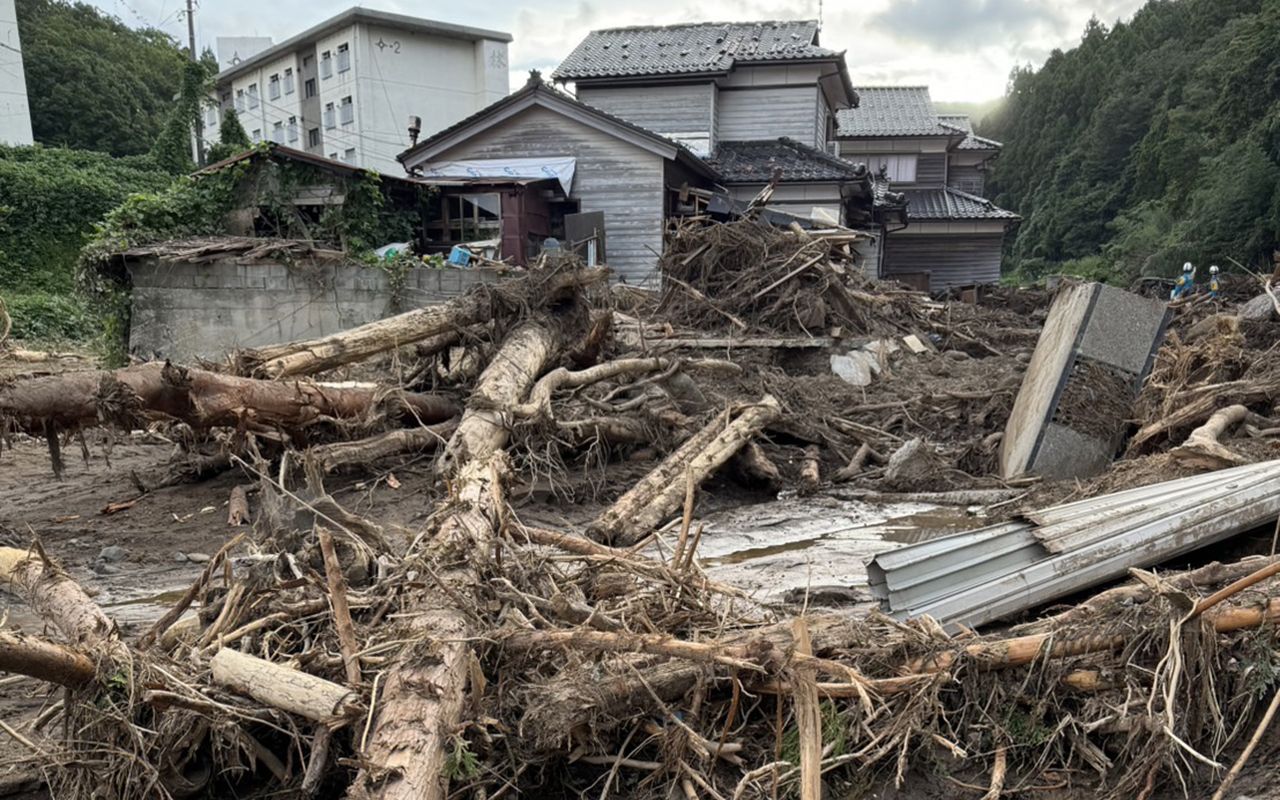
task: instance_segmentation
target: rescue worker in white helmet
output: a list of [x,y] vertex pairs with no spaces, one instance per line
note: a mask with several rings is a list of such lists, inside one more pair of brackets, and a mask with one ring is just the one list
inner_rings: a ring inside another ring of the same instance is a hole
[[1208,295],[1210,299],[1218,299],[1220,290],[1219,267],[1216,265],[1211,265],[1209,269],[1208,290]]
[[1191,262],[1185,262],[1182,269],[1182,273],[1175,284],[1170,296],[1170,300],[1176,300],[1192,293],[1195,287],[1195,271]]

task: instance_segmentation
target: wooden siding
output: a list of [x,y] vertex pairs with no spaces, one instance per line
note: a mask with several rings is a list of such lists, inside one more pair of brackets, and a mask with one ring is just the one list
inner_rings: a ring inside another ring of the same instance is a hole
[[949,186],[974,195],[982,196],[985,190],[985,172],[976,166],[960,165],[953,163],[949,167],[947,179]]
[[656,259],[662,248],[664,158],[542,107],[533,107],[433,157],[438,161],[473,158],[573,156],[577,161],[571,197],[580,201],[581,212],[601,211],[605,214],[609,264],[616,277],[632,284],[656,285]]
[[709,82],[700,84],[676,84],[653,86],[640,86],[580,87],[577,93],[578,99],[587,104],[651,131],[664,134],[701,132],[710,135],[712,128],[712,92],[715,85]]
[[[843,222],[843,202],[838,184],[833,183],[815,183],[811,184],[782,184],[776,187],[767,207],[805,218],[810,218],[812,209],[816,207],[824,208],[833,214],[837,220]],[[745,203],[750,202],[766,185],[762,184],[738,184],[728,187],[732,198]]]
[[718,96],[718,141],[745,141],[774,139],[785,136],[817,147],[816,118],[817,89],[813,85],[805,87],[784,87],[749,89],[721,89]]
[[999,281],[1003,239],[1003,234],[972,234],[968,235],[924,234],[911,235],[908,229],[887,235],[883,264],[886,277],[924,273],[929,273],[929,290],[935,292],[955,286],[995,283]]
[[940,187],[945,185],[947,169],[946,155],[941,153],[921,153],[917,160],[917,168],[915,185],[922,186],[933,186]]
[[821,88],[816,88],[818,95],[816,102],[816,146],[820,149],[826,151],[827,147],[827,131],[831,114],[831,110],[821,92]]

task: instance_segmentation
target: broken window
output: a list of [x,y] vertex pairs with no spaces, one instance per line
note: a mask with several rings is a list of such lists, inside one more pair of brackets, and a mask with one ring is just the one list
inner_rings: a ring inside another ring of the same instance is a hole
[[454,242],[468,242],[499,238],[501,231],[501,196],[496,193],[456,195],[447,199],[446,207],[449,241]]
[[[863,156],[868,167],[873,173],[878,173],[883,169],[886,173],[888,180],[892,182],[913,183],[916,179],[917,154],[875,154]],[[846,156],[847,160],[857,161],[861,157],[851,154]]]
[[337,68],[339,72],[344,72],[349,70],[351,66],[349,48],[348,44],[343,43],[337,47]]

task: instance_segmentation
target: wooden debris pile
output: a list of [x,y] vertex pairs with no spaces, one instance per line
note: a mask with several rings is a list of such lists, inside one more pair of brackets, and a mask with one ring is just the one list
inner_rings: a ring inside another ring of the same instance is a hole
[[[604,274],[567,261],[512,282],[328,337],[236,354],[225,373],[156,365],[13,383],[0,390],[0,414],[9,432],[43,435],[53,452],[83,426],[165,426],[197,456],[215,450],[256,482],[253,533],[229,540],[167,614],[135,640],[125,641],[106,613],[38,547],[0,549],[0,580],[49,623],[45,635],[0,631],[0,666],[56,685],[30,736],[19,732],[58,796],[412,798],[600,795],[714,797],[851,796],[877,783],[934,777],[995,796],[1081,783],[1112,797],[1144,796],[1156,781],[1200,781],[1251,733],[1245,721],[1277,672],[1269,632],[1280,610],[1264,574],[1202,599],[1208,588],[1230,583],[1262,566],[1251,562],[1183,583],[1156,578],[1018,636],[952,635],[926,620],[905,625],[876,615],[803,614],[765,606],[705,575],[693,513],[701,492],[720,476],[811,493],[832,461],[853,471],[902,469],[912,438],[864,423],[872,409],[851,410],[777,371],[699,353],[622,349],[612,335],[613,311],[594,294]],[[420,492],[427,519],[408,526],[345,508],[325,490],[326,475],[399,455],[433,459],[434,483]],[[912,293],[875,294],[833,307],[841,324],[926,326],[946,348],[948,317]],[[771,249],[774,277],[748,290],[717,282],[719,310],[698,309],[688,296],[667,310],[704,320],[730,313],[750,325],[795,332],[786,306],[736,304],[794,269]],[[595,481],[603,503],[586,523],[535,524],[515,498],[541,480],[563,493],[576,481]],[[396,378],[374,387],[318,380],[321,373],[392,354],[400,361],[377,369]],[[909,425],[934,403],[901,402],[887,411]],[[731,244],[743,230],[727,224],[714,241]]]

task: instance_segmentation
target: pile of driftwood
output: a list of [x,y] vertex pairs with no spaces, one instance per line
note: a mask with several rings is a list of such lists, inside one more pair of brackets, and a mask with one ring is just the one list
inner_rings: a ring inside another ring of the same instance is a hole
[[[1164,580],[1153,576],[1012,637],[943,631],[931,623],[769,608],[705,576],[694,505],[715,475],[810,491],[823,479],[820,450],[866,467],[885,433],[804,405],[806,390],[701,351],[618,351],[601,271],[565,264],[323,339],[237,353],[222,373],[158,365],[19,381],[0,388],[0,427],[42,436],[56,455],[67,436],[90,424],[125,430],[160,424],[182,430],[194,453],[211,446],[258,482],[253,531],[228,541],[174,606],[138,638],[127,642],[103,610],[40,547],[0,549],[0,581],[43,617],[57,636],[0,632],[0,669],[36,676],[58,687],[29,735],[16,731],[59,796],[184,797],[199,795],[418,798],[515,794],[731,797],[853,795],[881,781],[938,780],[987,795],[1081,784],[1115,797],[1147,796],[1164,780],[1201,781],[1253,732],[1245,722],[1275,673],[1267,627],[1280,613],[1260,582],[1278,569],[1251,561]],[[325,491],[325,475],[404,453],[434,454],[437,482],[421,499],[434,513],[411,530],[345,508]],[[638,479],[606,479],[608,502],[582,526],[527,525],[510,499],[514,488],[540,478],[562,483],[592,468],[606,477],[621,468]],[[353,367],[397,379],[373,385],[319,381],[322,372]]]

